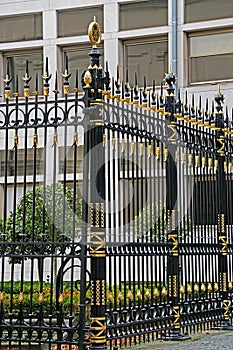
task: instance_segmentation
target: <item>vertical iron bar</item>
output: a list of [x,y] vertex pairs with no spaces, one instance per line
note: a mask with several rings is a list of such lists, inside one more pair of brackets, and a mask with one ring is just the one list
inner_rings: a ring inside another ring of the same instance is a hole
[[80,254],[81,264],[81,273],[80,296],[80,313],[79,336],[79,346],[80,350],[85,350],[84,339],[85,341],[86,310],[86,295],[87,283],[86,279],[87,261],[87,240],[88,218],[88,212],[89,184],[89,180],[87,174],[89,174],[89,151],[90,147],[89,142],[90,139],[89,130],[84,130],[84,139],[83,162],[83,187],[82,206],[82,231],[81,250]]

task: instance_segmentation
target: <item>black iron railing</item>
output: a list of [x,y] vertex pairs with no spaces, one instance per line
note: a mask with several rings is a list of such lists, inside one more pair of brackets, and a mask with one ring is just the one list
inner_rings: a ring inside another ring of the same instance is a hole
[[233,134],[232,121],[223,105],[224,99],[219,87],[209,110],[209,102],[186,95],[183,102],[178,91],[175,96],[175,75],[171,72],[167,74],[160,88],[148,87],[145,78],[143,87],[139,88],[135,74],[135,86],[130,87],[128,81],[121,83],[119,73],[111,88],[107,64],[105,73],[99,62],[100,53],[97,47],[100,39],[100,28],[94,19],[88,31],[93,47],[90,53],[90,66],[81,75],[82,93],[79,89],[77,71],[74,92],[70,89],[68,60],[66,56],[62,90],[60,94],[56,74],[54,90],[50,92],[50,77],[47,59],[45,66],[43,94],[37,91],[30,93],[30,77],[27,63],[24,81],[24,96],[20,97],[17,91],[12,92],[9,67],[5,81],[5,101],[0,103],[0,132],[1,166],[0,183],[2,196],[0,230],[0,347],[24,349],[25,344],[31,349],[58,349],[67,348],[113,349],[142,342],[149,342],[158,338],[179,340],[184,339],[192,332],[210,328],[231,329],[232,315],[233,276],[232,261],[232,190]]

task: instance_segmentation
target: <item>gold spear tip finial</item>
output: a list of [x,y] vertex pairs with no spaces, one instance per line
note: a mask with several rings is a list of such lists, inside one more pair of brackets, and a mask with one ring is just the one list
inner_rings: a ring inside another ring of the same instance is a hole
[[172,67],[172,63],[170,63],[169,68],[169,74],[172,75],[173,74]]
[[225,97],[220,88],[220,84],[218,84],[218,90],[216,95],[215,96],[215,102],[220,103],[224,103],[224,101]]

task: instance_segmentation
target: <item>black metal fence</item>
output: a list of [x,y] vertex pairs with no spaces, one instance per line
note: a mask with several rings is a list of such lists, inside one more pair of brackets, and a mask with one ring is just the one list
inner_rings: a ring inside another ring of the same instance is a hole
[[[109,103],[104,113],[105,123],[104,145],[106,150],[106,179],[108,194],[107,202],[106,249],[107,273],[107,339],[112,347],[135,344],[160,338],[169,339],[185,339],[193,332],[210,328],[231,329],[232,311],[232,136],[232,125],[227,114],[223,113],[223,96],[219,87],[210,110],[208,99],[203,109],[201,97],[196,107],[193,95],[189,105],[187,95],[183,104],[175,94],[175,76],[170,73],[165,76],[166,91],[156,95],[155,87],[147,90],[146,83],[143,89],[139,90],[136,82],[132,94],[126,84],[125,89],[115,91],[114,102]],[[120,83],[115,84],[120,89]]]
[[89,68],[81,75],[83,94],[79,91],[77,71],[75,92],[70,91],[68,61],[66,57],[63,79],[63,93],[59,93],[56,77],[54,90],[50,93],[48,61],[45,69],[43,95],[36,91],[30,95],[30,76],[26,65],[24,96],[20,97],[17,91],[12,94],[10,73],[8,69],[5,81],[5,101],[0,104],[0,127],[2,215],[0,241],[1,254],[0,263],[0,348],[39,349],[112,349],[158,339],[186,339],[188,335],[199,330],[213,328],[231,330],[233,282],[232,255],[232,163],[233,159],[232,122],[223,106],[224,99],[219,87],[212,103],[185,96],[183,103],[178,90],[175,95],[175,76],[168,72],[159,92],[154,83],[148,88],[145,79],[144,87],[139,89],[136,75],[134,88],[129,86],[126,71],[126,84],[121,83],[118,75],[110,88],[109,72],[100,66],[98,48],[93,47],[90,53],[91,61]]

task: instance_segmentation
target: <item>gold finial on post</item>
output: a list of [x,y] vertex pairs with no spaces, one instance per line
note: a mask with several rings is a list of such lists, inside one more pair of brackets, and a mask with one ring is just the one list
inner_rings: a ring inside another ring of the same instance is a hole
[[102,33],[101,28],[99,24],[96,20],[96,18],[94,15],[93,22],[90,23],[88,29],[88,33],[89,39],[95,49],[99,44],[100,44],[101,40]]
[[26,61],[25,74],[23,78],[22,78],[24,82],[24,97],[27,98],[30,96],[30,89],[29,82],[30,82],[32,77],[29,76],[28,61],[27,59]]
[[44,96],[49,96],[49,80],[50,80],[52,76],[53,75],[49,74],[48,63],[48,57],[46,57],[45,73],[44,74],[42,77],[42,78],[44,81],[43,89],[44,91]]
[[217,104],[219,104],[219,107],[224,101],[224,96],[222,92],[221,91],[220,84],[218,84],[218,90],[216,96],[215,94],[215,99],[214,99]]
[[8,59],[7,64],[6,76],[4,80],[4,81],[6,85],[5,86],[5,99],[9,99],[11,94],[11,91],[10,84],[12,80],[11,76],[10,78],[9,67],[9,61]]

